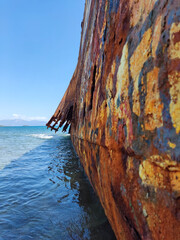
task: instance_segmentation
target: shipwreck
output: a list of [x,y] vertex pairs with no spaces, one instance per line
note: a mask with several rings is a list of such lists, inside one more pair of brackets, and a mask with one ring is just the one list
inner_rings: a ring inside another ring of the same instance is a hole
[[64,132],[70,124],[69,130],[71,135],[72,142],[88,177],[99,198],[118,240],[144,239],[169,240],[180,239],[180,101],[180,6],[178,0],[98,0],[86,0],[85,5],[84,17],[82,23],[81,41],[77,66],[70,82],[69,86],[52,118],[48,121],[47,126],[56,131],[63,126]]

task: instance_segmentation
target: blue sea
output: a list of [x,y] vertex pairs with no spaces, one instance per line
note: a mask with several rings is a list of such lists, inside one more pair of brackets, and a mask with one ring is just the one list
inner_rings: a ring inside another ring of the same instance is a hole
[[98,199],[91,186],[86,176],[75,152],[68,134],[54,133],[44,127],[0,127],[0,240],[45,240],[49,239],[56,240],[114,240],[115,238],[110,226]]

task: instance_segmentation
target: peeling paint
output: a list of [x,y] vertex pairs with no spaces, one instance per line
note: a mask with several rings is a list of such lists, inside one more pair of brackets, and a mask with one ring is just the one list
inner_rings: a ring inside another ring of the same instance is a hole
[[180,193],[180,180],[179,182],[180,176],[180,165],[176,162],[171,160],[169,156],[165,156],[164,158],[158,155],[154,155],[144,161],[143,162],[139,167],[139,176],[141,177],[143,185],[149,185],[153,187],[157,190],[159,188],[168,189],[166,190],[171,189]]

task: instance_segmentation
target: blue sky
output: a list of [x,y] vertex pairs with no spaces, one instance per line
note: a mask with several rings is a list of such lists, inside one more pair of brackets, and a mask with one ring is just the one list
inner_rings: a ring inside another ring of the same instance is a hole
[[53,114],[63,95],[69,83],[75,69],[77,62],[79,50],[81,29],[81,23],[83,15],[85,0],[0,0],[0,92],[0,119],[20,118],[29,119],[43,119],[47,120]]

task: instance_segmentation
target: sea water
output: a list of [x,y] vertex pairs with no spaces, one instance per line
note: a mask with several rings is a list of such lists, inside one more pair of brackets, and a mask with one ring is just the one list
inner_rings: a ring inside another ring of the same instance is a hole
[[44,240],[48,239],[55,240],[110,240],[115,238],[113,233],[98,199],[85,175],[82,167],[72,145],[69,135],[60,133],[55,134],[44,127],[0,127],[0,240]]

